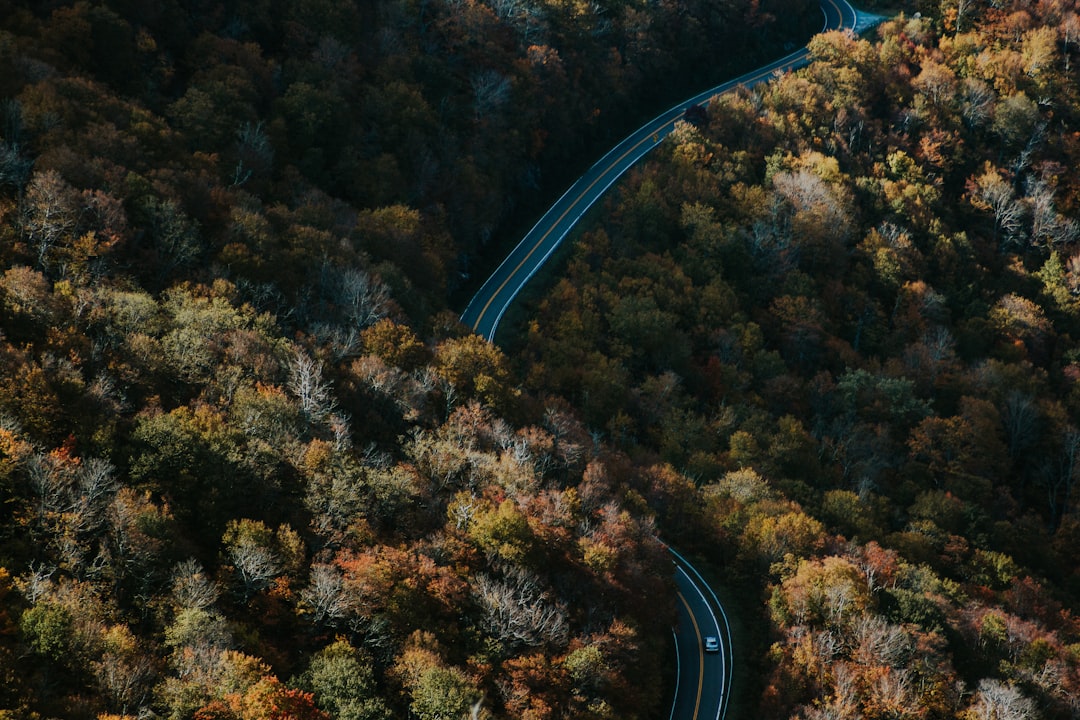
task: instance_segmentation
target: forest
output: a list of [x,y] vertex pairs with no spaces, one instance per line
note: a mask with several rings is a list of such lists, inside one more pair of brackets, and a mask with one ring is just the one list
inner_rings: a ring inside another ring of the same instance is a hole
[[811,66],[768,84],[713,100],[706,126],[683,125],[652,161],[635,170],[568,254],[564,269],[532,302],[509,353],[521,359],[525,388],[559,393],[635,465],[658,468],[646,498],[668,540],[711,558],[726,582],[745,589],[752,711],[769,718],[959,718],[973,720],[1077,717],[1080,712],[1080,567],[1076,481],[1080,418],[1080,176],[1077,5],[1049,0],[1035,3],[922,6],[885,23],[866,39],[830,32],[810,41]]
[[538,206],[584,154],[671,94],[729,71],[709,60],[719,47],[741,47],[743,63],[766,56],[813,21],[815,8],[774,3],[484,2],[465,0],[178,2],[0,0],[0,714],[5,718],[272,718],[649,717],[664,703],[672,584],[640,473],[587,427],[576,409],[555,394],[526,392],[507,356],[458,326],[451,298],[476,264],[491,259],[521,213]]
[[864,38],[834,32],[812,38],[810,67],[710,102],[707,123],[685,124],[609,197],[519,310],[499,349],[462,328],[455,311],[529,221],[614,139],[677,99],[805,43],[821,21],[817,5],[786,0],[236,0],[0,0],[0,717],[5,720],[167,718],[179,720],[520,718],[529,720],[666,718],[675,588],[661,537],[705,563],[739,602],[742,715],[806,719],[1066,720],[1080,715],[1080,518],[1074,486],[1080,471],[1080,10],[1074,0],[925,0],[877,11],[896,15]]

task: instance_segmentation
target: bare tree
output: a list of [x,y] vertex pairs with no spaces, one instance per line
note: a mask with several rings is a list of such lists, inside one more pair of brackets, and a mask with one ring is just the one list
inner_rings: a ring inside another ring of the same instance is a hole
[[802,708],[799,716],[809,720],[853,720],[861,716],[860,710],[861,682],[860,672],[850,663],[841,661],[829,664],[833,679],[832,692],[827,702],[821,702]]
[[475,117],[478,121],[488,117],[494,112],[501,108],[508,102],[511,88],[510,80],[493,68],[475,72],[471,75],[470,82],[474,96],[474,107]]
[[331,436],[333,437],[335,451],[344,452],[352,446],[352,432],[350,422],[350,416],[342,412],[336,412],[329,415],[327,422]]
[[794,172],[781,172],[773,176],[772,183],[777,192],[797,210],[802,211],[820,209],[828,217],[841,218],[846,225],[846,214],[834,192],[827,183],[809,169],[800,169]]
[[416,430],[408,449],[408,454],[423,475],[429,479],[437,491],[441,491],[448,487],[462,485],[468,479],[470,460],[473,450],[470,445],[463,445],[451,439],[444,438],[438,434]]
[[541,588],[538,578],[524,570],[515,568],[502,579],[497,579],[485,574],[479,575],[472,584],[474,596],[485,613],[485,624],[488,630],[502,641],[512,645],[523,645],[536,646],[546,644],[561,646],[567,642],[569,630],[564,607],[552,600],[549,593]]
[[912,81],[913,87],[921,93],[935,107],[942,107],[953,103],[956,93],[957,78],[951,68],[946,65],[927,59],[923,64],[920,74]]
[[107,555],[115,580],[134,579],[142,589],[149,589],[152,583],[158,582],[161,569],[160,557],[164,544],[148,527],[168,520],[168,511],[154,504],[148,492],[139,492],[129,487],[122,487],[113,497],[107,511]]
[[1048,505],[1054,528],[1059,523],[1061,518],[1068,512],[1071,506],[1071,497],[1080,469],[1080,433],[1075,426],[1070,425],[1065,428],[1061,440],[1061,450],[1056,458],[1046,459],[1041,468],[1041,480],[1046,489]]
[[904,667],[910,659],[915,649],[911,636],[901,627],[890,623],[882,617],[875,615],[861,615],[854,624],[853,633],[854,652],[852,657],[863,665],[873,665],[882,664],[894,668]]
[[75,530],[81,534],[97,532],[105,523],[107,510],[120,485],[116,479],[114,466],[106,460],[98,458],[86,458],[80,465],[76,474],[76,495],[72,503],[72,510],[78,524]]
[[316,563],[311,568],[309,584],[301,593],[301,600],[313,610],[316,623],[325,623],[334,627],[354,610],[353,604],[345,590],[341,572],[333,565],[322,563]]
[[883,715],[889,717],[903,717],[908,716],[911,708],[918,706],[918,699],[915,694],[914,677],[911,668],[891,668],[890,671],[876,674],[869,686],[868,691],[874,707],[882,710]]
[[41,598],[53,592],[54,586],[52,577],[58,568],[51,566],[46,566],[38,562],[32,562],[29,567],[28,572],[16,578],[15,583],[23,597],[32,604],[36,605]]
[[1030,720],[1038,716],[1036,706],[1033,700],[1023,695],[1015,685],[994,679],[982,679],[979,683],[974,702],[968,711],[974,720]]
[[242,584],[243,594],[247,597],[267,588],[275,578],[295,566],[298,561],[295,544],[299,544],[299,538],[286,526],[279,527],[276,533],[261,521],[248,519],[229,520],[222,540],[226,554]]
[[260,176],[270,171],[273,165],[274,151],[273,147],[261,121],[256,123],[244,122],[237,132],[236,141],[237,162],[234,168],[232,185],[239,186],[247,182],[253,175]]
[[132,710],[143,710],[151,697],[153,683],[156,674],[155,656],[145,648],[141,646],[126,626],[118,625],[105,632],[105,649],[100,658],[93,661],[90,667],[98,683],[112,703],[112,707],[125,717]]
[[195,559],[191,558],[178,564],[173,572],[172,583],[172,595],[174,603],[180,608],[187,609],[205,610],[213,605],[218,599],[220,595],[220,589],[217,583],[207,576],[201,565]]
[[50,455],[38,454],[30,457],[26,464],[26,477],[36,499],[35,529],[44,536],[46,547],[61,566],[81,576],[98,572],[107,564],[107,554],[100,549],[95,556],[89,555],[93,550],[92,542],[99,538],[105,525],[107,511],[120,486],[114,478],[114,468],[109,462],[95,458],[88,458],[78,463],[61,461]]
[[362,270],[350,268],[341,272],[338,282],[338,298],[345,310],[346,320],[358,329],[363,329],[386,317],[391,294],[386,286],[372,278],[370,274]]
[[63,511],[67,496],[66,480],[54,460],[45,454],[39,453],[30,457],[25,468],[28,483],[36,500],[36,523],[39,529],[46,530],[52,516]]
[[545,28],[545,14],[543,4],[532,0],[486,0],[497,16],[513,28],[517,33],[523,46],[527,47],[531,45],[544,44],[542,39]]
[[1028,181],[1026,201],[1030,209],[1032,223],[1031,240],[1032,244],[1044,244],[1050,246],[1067,244],[1076,240],[1080,235],[1080,224],[1058,212],[1055,206],[1053,186],[1043,178]]
[[961,104],[961,115],[970,129],[984,126],[992,119],[995,96],[994,92],[990,85],[981,79],[969,77],[963,79],[960,92]]
[[962,30],[962,26],[974,4],[974,0],[955,0],[956,4],[956,13],[954,34],[959,34]]
[[79,213],[77,192],[53,169],[34,173],[23,200],[22,217],[22,226],[30,246],[35,251],[37,268],[45,270],[52,264],[53,249],[63,242],[69,242],[77,226]]
[[240,574],[247,594],[249,595],[268,586],[271,580],[281,572],[281,562],[276,553],[270,548],[259,545],[244,543],[230,549],[229,556],[235,568]]
[[1005,180],[998,171],[988,164],[983,173],[969,180],[969,189],[971,193],[971,202],[977,208],[991,211],[994,216],[994,240],[1004,246],[1012,243],[1021,238],[1025,213],[1024,204],[1018,199],[1012,185]]
[[1001,411],[1002,419],[1006,433],[1010,455],[1014,459],[1034,441],[1037,436],[1037,431],[1039,416],[1038,407],[1029,395],[1019,390],[1014,390],[1007,396]]
[[338,359],[357,355],[360,347],[360,332],[385,317],[389,312],[391,300],[389,289],[366,271],[358,268],[339,268],[326,261],[320,269],[317,289],[320,300],[311,330],[321,343],[330,345]]
[[823,590],[823,599],[829,622],[833,624],[838,624],[848,617],[851,609],[857,601],[857,596],[854,588],[849,583],[828,583]]
[[331,383],[323,378],[322,365],[298,347],[289,365],[289,378],[288,387],[300,404],[301,411],[311,422],[320,422],[335,410],[336,402],[331,391]]
[[21,189],[26,183],[32,167],[32,161],[23,156],[19,144],[12,142],[5,142],[0,139],[0,186],[13,186]]

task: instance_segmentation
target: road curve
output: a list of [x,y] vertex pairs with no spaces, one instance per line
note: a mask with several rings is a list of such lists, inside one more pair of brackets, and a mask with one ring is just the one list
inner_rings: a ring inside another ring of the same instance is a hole
[[[471,300],[462,316],[462,322],[487,340],[493,342],[499,322],[518,293],[548,259],[591,206],[624,174],[671,132],[688,107],[701,104],[741,86],[752,87],[780,73],[808,65],[809,51],[803,48],[769,64],[714,87],[679,104],[650,121],[613,148],[567,190],[497,268]],[[678,668],[671,720],[725,720],[729,702],[733,665],[730,625],[721,603],[700,574],[687,560],[669,547],[673,556],[678,597],[678,624],[674,635]],[[860,32],[882,19],[878,16],[858,13],[846,0],[819,0],[824,18],[822,31],[844,29]],[[704,653],[704,637],[711,635],[720,639],[719,653]]]
[[[725,612],[715,594],[695,568],[675,550],[668,548],[674,559],[678,606],[678,622],[674,637],[677,662],[676,687],[670,716],[671,720],[724,720],[729,702],[733,664],[730,626]],[[718,637],[721,649],[716,653],[705,653],[703,640],[707,636]]]
[[[647,123],[617,145],[575,182],[545,214],[504,260],[473,297],[462,316],[462,322],[489,341],[493,341],[498,325],[511,302],[557,248],[584,214],[623,174],[663,140],[674,128],[689,106],[704,104],[713,97],[741,86],[751,87],[780,73],[809,64],[809,52],[805,47],[769,64],[714,87],[682,102]],[[822,31],[848,28],[859,32],[877,16],[867,16],[861,22],[859,13],[845,0],[819,0],[824,17]]]

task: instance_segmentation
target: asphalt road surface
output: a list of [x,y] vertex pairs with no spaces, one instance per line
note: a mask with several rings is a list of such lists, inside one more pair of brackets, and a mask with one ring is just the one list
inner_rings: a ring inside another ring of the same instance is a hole
[[[751,87],[780,73],[809,64],[808,51],[803,48],[769,64],[721,84],[684,101],[647,123],[616,146],[571,186],[512,251],[473,297],[462,316],[462,321],[485,339],[493,342],[498,325],[511,302],[557,248],[588,209],[631,167],[655,147],[670,133],[689,107],[706,103],[713,97],[741,86]],[[874,23],[878,17],[858,14],[846,0],[820,0],[824,20],[822,31],[847,28],[858,32]]]
[[[715,595],[697,571],[681,555],[669,549],[675,559],[675,576],[677,587],[678,621],[674,634],[677,663],[677,682],[670,716],[672,720],[722,720],[727,712],[733,667],[729,624],[723,609]],[[706,652],[705,637],[716,637],[719,642],[719,652]]]
[[[588,209],[631,167],[661,142],[674,128],[689,107],[706,103],[713,97],[741,86],[751,87],[778,74],[809,64],[808,50],[803,48],[760,68],[723,83],[677,105],[638,129],[604,156],[566,191],[505,259],[474,296],[462,316],[462,322],[489,341],[493,341],[499,322],[515,297],[561,243]],[[733,664],[729,624],[717,597],[697,571],[672,549],[678,593],[678,623],[674,632],[677,661],[677,683],[670,720],[725,720],[729,699]],[[878,16],[858,13],[846,0],[819,0],[824,18],[822,30],[849,29],[859,33],[882,19]],[[718,652],[705,652],[705,637],[717,637],[720,646]]]

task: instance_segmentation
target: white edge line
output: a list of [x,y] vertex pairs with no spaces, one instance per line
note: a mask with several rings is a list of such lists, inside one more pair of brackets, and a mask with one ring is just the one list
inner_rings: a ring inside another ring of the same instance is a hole
[[[681,566],[677,566],[690,583],[694,588],[704,604],[708,609],[714,626],[719,633],[721,628],[711,604],[702,591],[700,585],[708,586],[694,568],[687,563],[689,567],[694,570],[700,583],[696,582]],[[717,709],[717,719],[719,720],[722,710],[725,705],[725,700],[727,693],[727,683],[725,678],[721,693],[721,699]],[[725,671],[727,666],[726,655],[729,653],[725,652],[720,655]],[[728,646],[728,652],[730,652],[730,643]]]
[[[667,116],[681,114],[688,107],[729,92],[746,82],[745,77],[749,75],[758,75],[769,67],[765,66],[751,71],[738,78],[725,82],[682,102],[657,116],[636,130],[611,149],[583,175],[577,179],[537,222],[492,274],[489,279],[493,279],[519,248],[525,245],[530,237],[545,220],[574,189],[585,180],[589,173],[605,162],[608,158],[638,137],[659,132],[671,121]],[[649,146],[639,155],[613,176],[579,212],[527,275],[514,289],[507,300],[503,303],[488,333],[483,338],[493,343],[499,325],[509,306],[558,248],[588,210],[631,168],[656,147],[672,131],[668,131],[659,141]],[[782,68],[794,70],[794,64],[803,58],[798,58],[807,48],[800,48],[775,62],[767,74],[757,79],[754,85],[766,81],[771,73]],[[473,297],[462,316],[467,315],[479,293]],[[656,129],[650,130],[655,125]]]
[[674,720],[675,712],[679,696],[679,692],[681,676],[681,660],[679,650],[679,641],[677,632],[673,629],[672,634],[675,646],[676,666],[676,682],[674,695],[669,720]]
[[650,151],[661,143],[657,142],[645,149],[643,153],[612,176],[608,182],[596,193],[594,197],[581,207],[580,212],[575,216],[567,227],[557,238],[550,248],[533,267],[523,280],[519,283],[499,310],[489,335],[486,339],[490,342],[494,342],[494,337],[502,318],[509,306],[520,292],[543,266],[554,252],[559,248],[569,233],[574,229],[581,218],[625,173]]
[[[726,612],[715,593],[696,568],[680,554],[668,545],[669,551],[692,571],[699,581],[709,592],[724,621],[724,631],[726,636],[728,652],[724,655],[730,656],[730,663],[725,662],[727,670],[720,708],[718,708],[717,720],[726,716],[729,692],[733,675],[734,657],[731,652],[732,644],[730,625]],[[716,618],[714,614],[714,623]]]
[[[737,78],[726,81],[677,104],[648,121],[610,149],[585,173],[572,183],[557,201],[541,216],[530,230],[497,267],[481,287],[481,289],[502,270],[519,248],[525,246],[530,237],[557,207],[586,177],[593,170],[604,163],[627,143],[637,136],[651,134],[649,128],[657,124],[661,127],[667,123],[669,115],[682,113],[689,107],[711,99],[716,96],[730,91],[744,82],[746,76],[758,74],[767,69],[773,73],[806,51],[803,47],[773,62],[772,68],[768,65],[747,72]],[[484,338],[493,343],[496,331],[507,308],[523,287],[546,262],[552,253],[562,242],[576,224],[575,220],[517,289],[500,311],[489,334]],[[616,176],[616,180],[659,143],[655,143]],[[598,193],[598,197],[583,209],[582,215],[612,186],[614,180]],[[462,313],[462,317],[467,316],[480,293],[476,293]],[[828,26],[828,18],[826,14],[824,28]]]
[[[545,220],[556,208],[574,189],[581,181],[584,177],[584,175],[574,182],[552,206],[541,216],[530,230],[504,259],[491,274],[481,287],[481,289],[496,276],[511,259],[516,251],[520,248],[525,245],[529,238]],[[474,303],[479,296],[479,292],[473,296],[465,310],[461,316],[469,315],[468,314]]]

